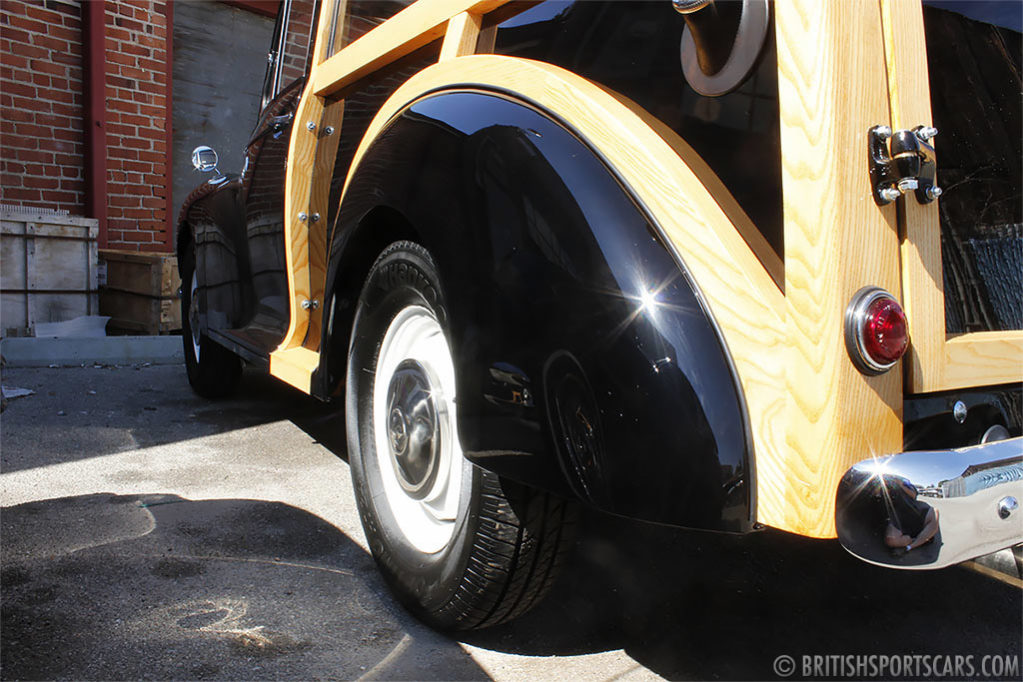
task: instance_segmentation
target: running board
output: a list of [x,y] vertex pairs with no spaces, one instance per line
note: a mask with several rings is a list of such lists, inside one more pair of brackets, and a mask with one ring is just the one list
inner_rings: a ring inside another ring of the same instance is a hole
[[301,346],[297,347],[273,351],[270,355],[270,374],[307,394],[311,394],[312,375],[318,367],[320,357],[320,353]]

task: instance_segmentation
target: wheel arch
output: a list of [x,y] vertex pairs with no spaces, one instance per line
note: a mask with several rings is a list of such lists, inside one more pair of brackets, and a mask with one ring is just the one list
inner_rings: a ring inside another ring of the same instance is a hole
[[[401,215],[405,229],[394,233],[399,238],[413,238],[437,253],[444,270],[443,261],[453,262],[451,241],[445,237],[443,231],[434,227],[421,229],[414,214],[416,210],[404,204],[402,198],[395,198],[403,191],[394,185],[409,177],[408,168],[394,174],[394,169],[413,164],[388,141],[389,132],[400,126],[397,122],[412,102],[443,96],[457,90],[474,89],[487,90],[491,93],[518,100],[518,105],[537,108],[548,118],[559,125],[562,118],[544,106],[537,106],[535,98],[517,94],[509,94],[509,87],[499,87],[493,83],[482,83],[471,79],[468,83],[455,80],[444,85],[431,87],[431,79],[424,77],[425,73],[441,69],[442,63],[413,78],[410,84],[418,79],[424,82],[413,88],[408,84],[398,91],[377,116],[357,152],[347,182],[337,229],[331,241],[328,280],[337,290],[341,290],[344,279],[339,279],[339,273],[345,269],[341,264],[361,262],[360,268],[368,269],[372,259],[365,251],[357,258],[346,255],[347,249],[360,240],[354,236],[346,243],[345,234],[350,229],[353,235],[364,234],[364,224],[352,217],[368,217],[375,211],[383,211],[384,215]],[[495,459],[487,459],[492,453],[474,458],[480,463],[499,472],[509,473],[520,480],[558,491],[558,480],[578,495],[613,511],[622,511],[626,514],[679,523],[683,525],[722,530],[748,530],[753,524],[755,513],[755,492],[753,458],[754,445],[746,411],[745,401],[749,381],[744,382],[742,374],[728,355],[726,341],[727,333],[721,334],[721,329],[716,327],[713,313],[716,309],[715,305],[723,293],[717,290],[708,298],[702,290],[697,288],[693,280],[700,280],[682,267],[688,283],[692,287],[695,300],[704,311],[706,319],[715,330],[718,347],[727,366],[728,382],[736,390],[737,414],[742,415],[737,419],[743,423],[742,429],[746,435],[748,457],[745,472],[745,482],[748,487],[745,518],[738,521],[732,517],[727,529],[721,529],[721,519],[688,519],[670,518],[663,515],[635,513],[617,508],[615,504],[604,503],[593,498],[593,493],[579,484],[579,471],[574,471],[570,459],[563,452],[558,458],[558,471],[551,470],[549,466],[541,466],[538,470],[522,465],[522,457],[517,465],[506,468]],[[344,376],[337,369],[337,351],[342,345],[342,338],[347,344],[347,333],[337,335],[343,324],[333,328],[327,360],[320,365],[320,374],[333,377]],[[589,154],[593,154],[609,173],[614,169],[617,180],[628,189],[627,181],[601,152],[603,148],[584,137]],[[458,59],[463,62],[474,61],[477,67],[476,76],[483,75],[494,61],[507,61],[506,57],[472,57],[467,60]],[[443,176],[435,165],[423,165],[420,157],[417,161],[418,178]],[[777,291],[771,293],[768,286],[768,292],[758,301],[756,295],[748,298],[754,299],[753,306],[775,305],[777,301],[773,300]],[[662,245],[667,251],[672,251],[677,259],[677,244],[681,240],[673,235],[673,238],[663,240]],[[383,177],[387,178],[384,184],[392,184],[388,191],[393,192],[394,196],[382,196],[376,190]],[[703,225],[719,222],[723,213],[714,201],[715,215],[702,221]],[[646,202],[640,203],[631,192],[637,213],[653,213]],[[728,244],[710,240],[711,248],[727,252],[727,245],[736,245],[734,238]],[[515,382],[516,367],[508,367],[502,380],[510,377],[511,382]],[[751,257],[750,249],[740,237],[739,241],[746,250],[738,260],[742,261]],[[748,283],[751,277],[761,284],[770,277],[757,277],[755,273],[741,278]],[[380,241],[375,242],[367,235],[363,244],[379,245],[387,239],[379,237]],[[687,206],[687,217],[694,217],[694,206]],[[448,178],[453,188],[459,185],[459,179]],[[715,286],[719,286],[719,280],[728,273],[717,273],[718,282],[711,282]],[[724,309],[729,316],[735,315],[734,307]],[[739,236],[728,223],[731,238]],[[366,195],[375,193],[371,202],[366,203]],[[334,325],[339,318],[336,314],[329,317]],[[543,63],[542,69],[560,71]],[[709,190],[698,184],[703,193],[709,195]],[[730,265],[736,268],[735,259],[729,257]],[[549,426],[552,419],[548,414],[544,420]],[[719,226],[711,230],[711,234],[720,233]],[[701,259],[700,268],[706,269],[707,264]],[[578,131],[572,129],[577,138],[583,137]],[[757,294],[758,286],[751,286],[752,292]],[[436,73],[434,81],[444,80]],[[536,376],[543,376],[546,370],[540,370]],[[436,213],[438,206],[432,206],[431,211]],[[695,242],[698,249],[707,247]],[[356,224],[358,228],[352,229],[346,226]],[[456,210],[466,207],[444,207]],[[555,449],[563,449],[558,444],[554,444]],[[513,459],[522,453],[513,453]],[[472,214],[471,208],[463,213]],[[464,74],[464,62],[463,68],[458,74]],[[374,188],[372,193],[367,191],[370,187]],[[495,368],[490,366],[492,376]],[[532,458],[534,465],[538,458]],[[547,382],[545,375],[541,380]],[[479,81],[488,81],[485,77]],[[390,171],[384,171],[390,165]],[[701,200],[694,200],[698,205]],[[370,177],[376,180],[369,182]],[[758,269],[763,272],[757,262]],[[730,326],[735,327],[735,322]]]

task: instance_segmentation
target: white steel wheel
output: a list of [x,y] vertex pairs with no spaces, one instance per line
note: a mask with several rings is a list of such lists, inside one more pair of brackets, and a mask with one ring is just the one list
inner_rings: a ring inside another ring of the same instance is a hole
[[354,315],[347,362],[345,410],[349,462],[362,525],[373,557],[397,598],[428,624],[445,629],[470,629],[490,626],[521,615],[538,602],[553,584],[570,542],[575,507],[559,498],[504,479],[473,464],[466,459],[459,441],[456,400],[459,360],[436,264],[426,248],[411,242],[396,242],[383,251],[368,273]]
[[187,311],[187,316],[190,332],[189,337],[191,340],[194,358],[197,363],[201,360],[200,326],[199,311],[199,291],[197,274],[193,268],[189,290],[190,292],[188,299],[189,303]]
[[203,301],[197,272],[194,245],[190,245],[180,256],[179,265],[183,284],[188,283],[181,291],[182,344],[188,381],[197,395],[213,399],[227,397],[235,390],[241,377],[242,367],[240,358],[202,333],[201,322]]
[[433,554],[445,548],[452,539],[460,497],[463,457],[456,430],[455,375],[449,345],[435,314],[424,306],[412,305],[400,310],[388,327],[380,346],[373,386],[373,425],[377,463],[386,500],[398,526],[410,544],[422,552]]

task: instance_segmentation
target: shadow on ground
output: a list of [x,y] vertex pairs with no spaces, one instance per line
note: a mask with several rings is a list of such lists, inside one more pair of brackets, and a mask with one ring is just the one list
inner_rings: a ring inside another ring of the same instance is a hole
[[175,496],[92,495],[29,503],[3,509],[2,606],[0,636],[0,663],[3,679],[311,679],[487,679],[486,675],[457,644],[418,624],[391,602],[369,556],[337,529],[317,517],[285,504],[246,500],[189,501]]
[[993,654],[1022,657],[1023,594],[1017,589],[959,567],[933,571],[894,571],[865,564],[847,554],[836,541],[817,541],[769,530],[745,537],[715,535],[635,523],[596,513],[585,514],[575,556],[551,598],[521,620],[463,639],[478,646],[531,655],[569,654],[622,647],[638,663],[670,679],[778,679],[771,666],[779,655],[848,654],[973,654],[978,676],[981,656]]

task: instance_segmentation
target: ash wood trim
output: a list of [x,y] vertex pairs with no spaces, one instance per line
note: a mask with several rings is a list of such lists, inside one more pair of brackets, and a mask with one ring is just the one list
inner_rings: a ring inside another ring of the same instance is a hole
[[[705,184],[701,169],[693,169],[668,142],[625,102],[586,79],[549,64],[500,56],[474,55],[438,63],[420,72],[395,92],[377,113],[354,157],[345,191],[373,140],[402,109],[427,93],[452,85],[470,85],[516,93],[565,120],[611,164],[642,201],[680,253],[720,327],[736,367],[748,409],[758,463],[779,462],[759,475],[758,494],[771,505],[780,502],[787,479],[782,474],[785,444],[784,413],[784,297],[721,205],[726,203],[713,188]],[[777,492],[765,494],[765,486]]]
[[319,364],[319,352],[299,346],[282,350],[278,348],[270,357],[270,371],[273,376],[306,393],[310,393],[310,380],[312,372]]
[[956,388],[1019,382],[1023,374],[1023,331],[1008,331],[1004,332],[978,332],[950,338],[944,344],[945,370],[943,374],[943,385],[952,388]]
[[452,58],[469,55],[475,53],[482,22],[482,15],[466,12],[462,12],[454,17],[448,22],[447,29],[438,60],[445,61]]
[[325,96],[343,89],[359,79],[388,64],[445,35],[449,20],[463,13],[482,15],[505,4],[509,0],[435,0],[423,2],[416,2],[373,29],[319,66],[311,79],[313,92],[319,96]]
[[[941,386],[945,360],[943,349],[945,334],[943,299],[943,279],[937,201],[923,206],[913,199],[904,200],[904,238],[901,246],[903,301],[908,318],[911,346],[903,362],[906,368],[906,388],[911,392],[928,390],[928,386]],[[925,48],[922,6],[919,2],[881,0],[881,14],[884,37],[892,128],[909,128],[931,121],[930,98]],[[939,174],[940,170],[940,138],[933,141],[939,155]]]
[[[903,238],[901,246],[903,301],[909,324],[911,346],[906,358],[906,390],[911,393],[939,391],[1016,382],[1023,380],[1023,331],[973,333],[947,338],[945,330],[943,276],[938,201],[923,206],[911,198],[904,199]],[[897,129],[932,123],[922,4],[905,0],[881,0],[881,9],[892,126]],[[939,134],[934,143],[938,157],[939,187],[940,179],[942,138]]]
[[[322,309],[322,291],[326,268],[325,240],[327,196],[339,135],[323,136],[323,128],[329,125],[339,128],[341,117],[341,106],[314,95],[312,85],[329,41],[334,3],[324,2],[320,7],[311,68],[291,127],[285,187],[284,218],[284,239],[290,302],[289,326],[279,347],[270,354],[270,373],[307,393],[311,392],[311,375],[318,365],[319,319],[321,310],[310,311],[302,308],[303,300],[318,300]],[[301,347],[308,339],[315,345],[312,350]],[[315,212],[321,215],[320,221],[312,222],[311,217]],[[305,212],[309,217],[304,221],[299,220],[299,214]],[[314,122],[315,128],[311,131],[307,125]],[[316,329],[310,339],[310,328]]]
[[[342,101],[326,102],[316,133],[318,138],[309,199],[309,215],[319,214],[321,219],[308,225],[307,232],[308,241],[309,281],[310,299],[318,302],[319,306],[310,312],[307,332],[302,346],[315,351],[319,349],[323,315],[326,303],[324,298],[327,272],[327,242],[330,228],[328,221],[330,184],[339,142],[344,105]],[[328,135],[325,130],[332,127],[334,132]]]
[[788,398],[781,413],[785,443],[773,457],[758,452],[758,518],[766,524],[815,537],[833,537],[835,492],[839,479],[851,465],[868,457],[902,450],[901,375],[898,371],[867,378],[855,369],[844,348],[843,312],[857,289],[869,284],[900,291],[895,207],[880,209],[872,202],[865,133],[872,125],[888,122],[888,96],[878,4],[867,2],[824,3],[817,0],[780,0],[774,4],[778,50],[785,231],[786,340],[784,390]]

